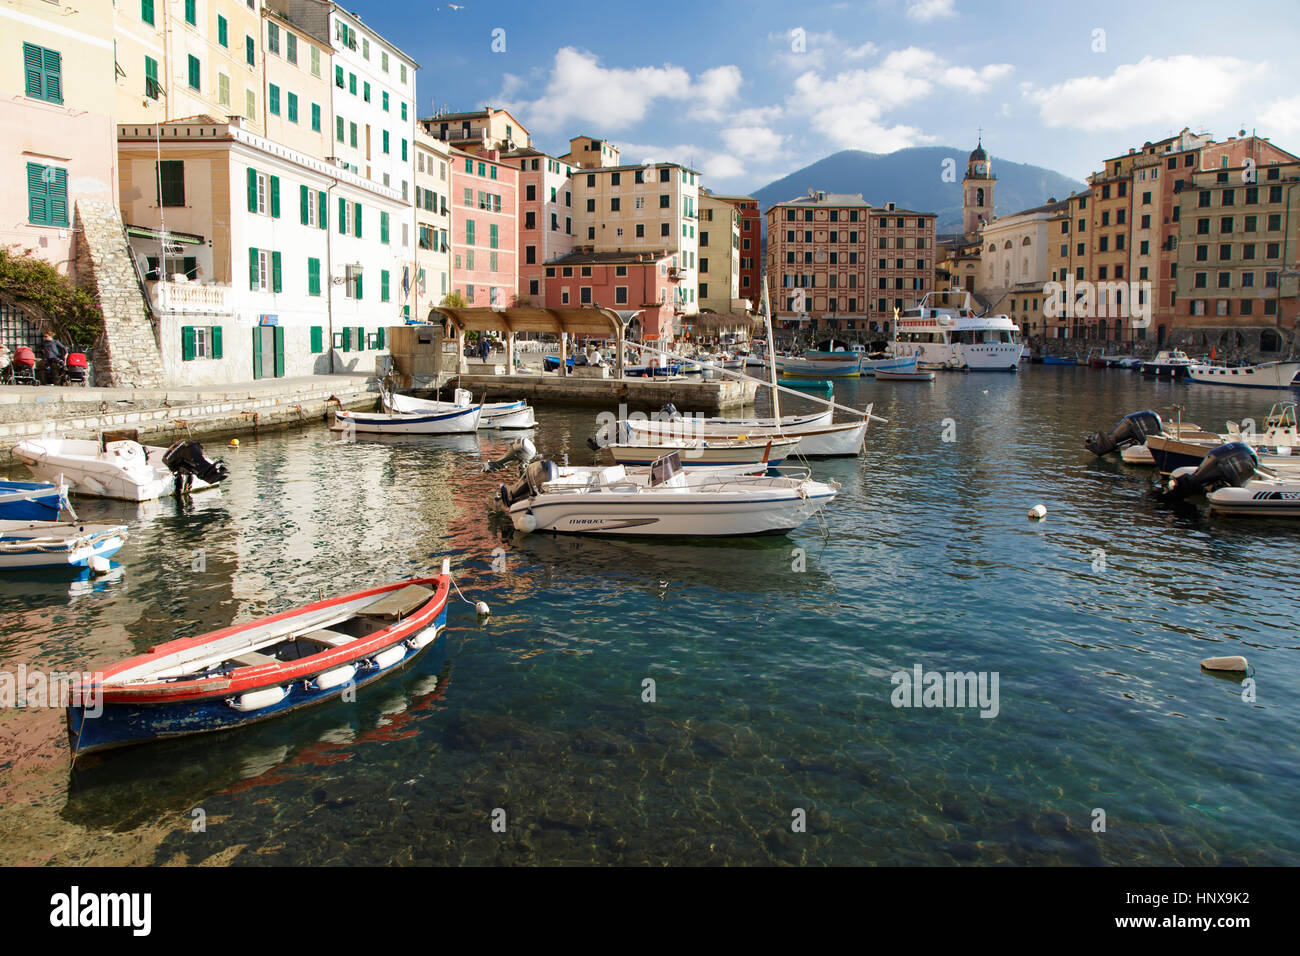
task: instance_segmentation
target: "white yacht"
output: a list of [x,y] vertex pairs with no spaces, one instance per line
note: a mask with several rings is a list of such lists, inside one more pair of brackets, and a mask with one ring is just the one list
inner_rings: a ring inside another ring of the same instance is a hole
[[915,307],[903,311],[896,319],[895,337],[889,346],[890,354],[896,357],[915,356],[922,366],[977,371],[1017,371],[1024,347],[1020,337],[1020,328],[1005,315],[977,316],[969,292],[955,291],[927,293]]

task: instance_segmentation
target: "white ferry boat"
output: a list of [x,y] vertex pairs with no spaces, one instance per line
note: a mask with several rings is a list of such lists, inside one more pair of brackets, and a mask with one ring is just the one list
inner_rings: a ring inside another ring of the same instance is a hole
[[895,339],[889,345],[890,353],[898,358],[915,355],[922,366],[975,371],[1017,371],[1024,348],[1018,327],[1006,315],[976,316],[969,292],[955,291],[927,293],[916,306],[896,315]]

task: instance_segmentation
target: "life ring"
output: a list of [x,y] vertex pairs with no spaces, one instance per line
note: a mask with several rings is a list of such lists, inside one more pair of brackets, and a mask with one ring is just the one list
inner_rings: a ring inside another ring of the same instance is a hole
[[648,367],[652,369],[656,369],[660,367],[659,361],[655,358],[651,358],[648,363]]

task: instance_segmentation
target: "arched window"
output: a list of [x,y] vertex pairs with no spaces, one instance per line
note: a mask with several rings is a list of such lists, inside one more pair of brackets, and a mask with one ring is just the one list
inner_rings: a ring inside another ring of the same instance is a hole
[[1271,330],[1265,330],[1261,333],[1260,342],[1260,348],[1262,352],[1277,352],[1281,350],[1281,342],[1280,338],[1276,332]]
[[981,207],[985,205],[985,192],[983,188],[978,188],[976,194],[977,198],[976,205]]
[[1012,249],[1012,244],[1010,240],[1006,240],[1003,246],[1004,250],[1008,250]]
[[1031,240],[1027,235],[1023,240],[1021,244],[1023,246],[1031,246]]

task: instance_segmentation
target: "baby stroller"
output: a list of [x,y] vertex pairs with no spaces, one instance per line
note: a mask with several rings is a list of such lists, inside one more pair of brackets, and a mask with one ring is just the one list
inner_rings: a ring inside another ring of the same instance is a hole
[[31,348],[26,346],[19,346],[14,350],[11,382],[15,384],[38,385],[35,369],[36,365],[35,354]]
[[88,364],[85,354],[80,352],[70,352],[66,357],[62,377],[62,384],[88,386]]

